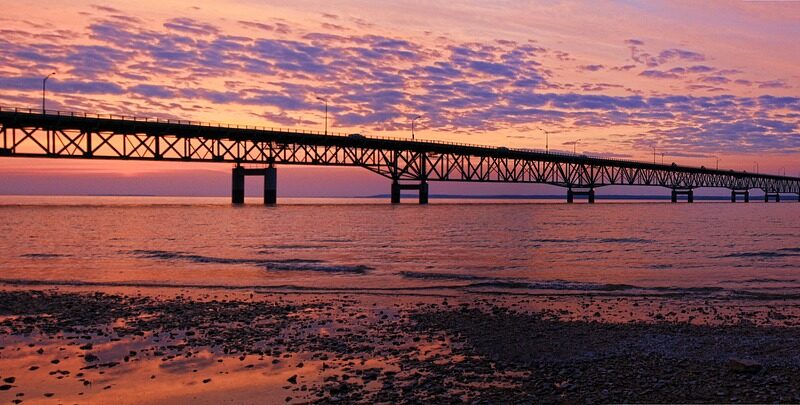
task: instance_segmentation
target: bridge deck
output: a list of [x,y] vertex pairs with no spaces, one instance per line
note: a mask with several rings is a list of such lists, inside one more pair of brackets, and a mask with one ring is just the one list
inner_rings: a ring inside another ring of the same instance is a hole
[[[18,157],[226,162],[237,164],[277,165],[282,164],[346,166],[363,167],[393,180],[394,185],[409,181],[419,185],[431,181],[503,182],[543,183],[581,190],[610,185],[656,185],[682,191],[703,187],[721,187],[733,190],[734,194],[753,189],[761,189],[767,194],[800,193],[800,178],[783,176],[651,163],[602,157],[444,142],[371,137],[354,134],[326,134],[310,131],[299,131],[117,116],[103,116],[0,108],[0,156]],[[419,186],[421,194],[428,189]]]

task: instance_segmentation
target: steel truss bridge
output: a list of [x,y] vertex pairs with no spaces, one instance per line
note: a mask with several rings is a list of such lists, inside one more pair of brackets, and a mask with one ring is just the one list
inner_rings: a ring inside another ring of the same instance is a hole
[[277,177],[276,165],[356,166],[365,168],[391,180],[391,203],[400,203],[401,190],[418,190],[420,204],[428,203],[428,181],[543,183],[567,188],[567,202],[573,202],[575,196],[584,196],[594,203],[596,187],[615,185],[660,186],[671,189],[673,202],[683,195],[692,203],[694,189],[707,187],[731,189],[731,201],[735,202],[738,196],[749,202],[749,190],[762,189],[766,201],[780,201],[781,194],[800,194],[800,178],[772,175],[660,164],[568,154],[431,141],[419,141],[268,128],[225,125],[183,121],[21,109],[0,108],[0,157],[137,160],[196,162],[226,162],[232,165],[232,203],[244,203],[244,178],[248,175],[264,176],[265,188],[264,203],[276,203]]

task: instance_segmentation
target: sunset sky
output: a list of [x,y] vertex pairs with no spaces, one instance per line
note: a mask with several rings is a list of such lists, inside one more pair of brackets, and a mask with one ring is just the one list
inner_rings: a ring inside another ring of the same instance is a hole
[[[550,150],[576,150],[589,154],[652,161],[654,146],[659,160],[712,167],[748,170],[800,176],[800,96],[800,2],[762,1],[429,1],[220,1],[214,2],[159,0],[85,2],[80,0],[24,2],[0,0],[0,106],[40,108],[41,78],[53,71],[58,73],[48,81],[48,108],[56,109],[322,130],[325,110],[317,97],[328,98],[330,130],[380,136],[410,137],[410,118],[419,114],[419,138],[513,147],[545,149],[545,131],[550,132]],[[224,195],[228,192],[230,165],[30,160],[1,158],[0,193],[120,193]],[[362,169],[280,168],[279,193],[285,196],[322,195],[362,195],[388,192],[387,181]],[[434,184],[430,192],[549,192],[546,186],[482,187]]]

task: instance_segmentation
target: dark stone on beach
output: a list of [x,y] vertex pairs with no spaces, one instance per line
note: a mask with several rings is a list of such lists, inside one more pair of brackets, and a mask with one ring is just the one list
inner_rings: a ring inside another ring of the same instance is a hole
[[95,362],[99,360],[100,359],[96,356],[92,354],[87,354],[84,356],[84,360],[87,362]]
[[12,385],[4,384],[5,385],[0,385],[0,391],[5,391],[9,390],[14,387]]
[[292,384],[296,384],[297,382],[297,375],[294,375],[287,379],[288,382]]
[[43,394],[45,397],[49,397],[47,398],[54,396],[54,393],[45,393]]
[[84,350],[91,350],[93,347],[92,343],[87,343],[87,344],[80,346],[79,349]]
[[738,373],[742,373],[753,374],[758,373],[762,369],[762,365],[755,361],[743,359],[730,358],[727,365],[730,370]]
[[202,382],[205,384],[209,383],[210,381],[211,383],[211,379],[209,378],[205,379]]
[[34,371],[40,368],[38,367],[40,366],[34,366],[36,365],[32,366],[27,370],[32,371]]
[[14,377],[8,377],[3,379],[3,381],[7,383],[12,384],[15,382],[16,378]]
[[51,363],[54,364],[59,364],[60,362],[60,360],[56,359],[51,360]]

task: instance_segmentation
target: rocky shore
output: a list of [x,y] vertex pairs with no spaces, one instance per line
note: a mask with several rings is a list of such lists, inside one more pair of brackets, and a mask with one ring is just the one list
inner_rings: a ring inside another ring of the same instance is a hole
[[[159,293],[136,291],[95,292],[36,287],[0,290],[0,403],[115,401],[119,403],[262,403],[355,402],[364,403],[469,402],[473,403],[762,402],[800,402],[800,339],[793,315],[761,304],[751,311],[719,307],[715,304],[684,303],[685,307],[716,314],[731,314],[720,323],[678,320],[681,307],[660,304],[660,310],[639,310],[636,319],[623,320],[603,314],[628,311],[636,302],[618,297],[599,306],[591,297],[545,297],[532,306],[517,298],[415,296],[395,297],[378,295],[241,292]],[[578,317],[565,308],[584,308],[589,315]],[[542,310],[542,301],[552,309]]]

